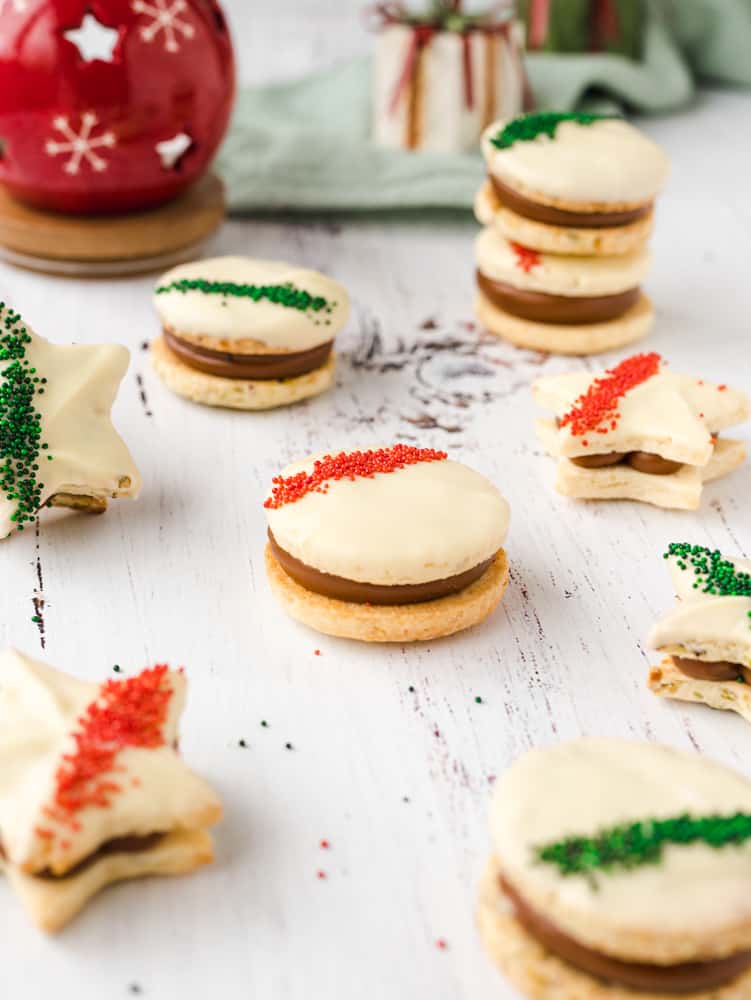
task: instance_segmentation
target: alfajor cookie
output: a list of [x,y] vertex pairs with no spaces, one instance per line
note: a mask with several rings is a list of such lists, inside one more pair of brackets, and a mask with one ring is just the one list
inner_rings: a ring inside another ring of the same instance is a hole
[[334,338],[349,319],[349,299],[343,286],[317,272],[283,263],[239,257],[224,257],[184,264],[163,275],[155,289],[154,304],[162,325],[162,335],[152,346],[153,365],[169,389],[191,400],[206,405],[258,411],[288,405],[319,394],[334,386]]
[[493,124],[485,131],[482,142],[491,195],[482,197],[478,208],[486,224],[492,217],[506,237],[533,248],[556,253],[593,255],[632,252],[649,236],[654,201],[664,184],[670,167],[663,151],[624,119],[582,113],[540,112]]
[[671,543],[665,555],[677,598],[677,605],[652,628],[648,641],[649,646],[666,656],[661,664],[649,673],[649,686],[658,695],[735,711],[751,722],[751,560],[723,557],[719,551],[688,543]]
[[467,629],[487,617],[501,600],[508,581],[508,566],[503,546],[508,528],[509,506],[494,486],[480,474],[448,458],[445,452],[402,445],[383,448],[311,457],[287,468],[275,479],[265,505],[268,518],[267,572],[272,590],[290,616],[323,633],[370,642],[404,642],[433,639]]
[[576,257],[542,253],[508,240],[496,227],[488,226],[478,236],[475,247],[478,285],[477,316],[491,332],[521,347],[554,353],[588,354],[623,346],[646,335],[654,319],[651,304],[639,288],[649,269],[650,257],[645,248],[617,256]]
[[498,783],[490,818],[493,854],[481,884],[477,922],[485,947],[509,979],[532,1000],[663,1000],[679,994],[702,1000],[746,1000],[751,991],[751,782],[707,758],[654,744],[605,739],[584,739],[550,748],[533,750],[515,762]]
[[532,384],[533,397],[539,405],[553,412],[555,419],[537,421],[537,434],[548,452],[559,459],[556,486],[559,493],[577,499],[631,499],[673,509],[698,509],[704,482],[727,475],[745,461],[746,449],[742,442],[718,436],[721,431],[749,419],[749,399],[742,391],[668,371],[662,358],[656,353],[634,355],[603,373],[576,372],[544,377]]
[[160,665],[128,678],[108,681],[101,685],[83,682],[12,650],[0,654],[0,866],[34,922],[43,930],[55,932],[67,924],[94,894],[111,882],[153,874],[176,874],[190,871],[212,860],[212,841],[206,830],[221,818],[222,805],[207,784],[187,768],[178,752],[178,723],[184,707],[186,684],[184,674]]
[[0,540],[33,521],[43,506],[61,506],[99,514],[107,508],[107,498],[138,497],[142,479],[126,446],[115,430],[110,415],[117,391],[129,364],[129,351],[120,345],[55,345],[36,335],[12,309],[0,301]]

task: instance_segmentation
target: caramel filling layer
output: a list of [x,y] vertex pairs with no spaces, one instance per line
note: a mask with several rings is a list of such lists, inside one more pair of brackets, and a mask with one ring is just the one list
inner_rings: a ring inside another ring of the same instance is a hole
[[270,529],[268,535],[270,545],[275,558],[285,572],[296,582],[306,589],[329,598],[352,603],[388,606],[421,603],[439,599],[460,592],[480,578],[493,562],[491,558],[463,573],[446,578],[418,584],[388,586],[355,581],[316,570],[297,559],[278,545]]
[[[164,837],[164,833],[156,832],[148,835],[131,835],[112,839],[102,844],[95,852],[84,858],[73,867],[61,875],[55,875],[48,869],[33,873],[33,877],[46,880],[59,881],[76,875],[90,867],[103,857],[118,854],[132,854],[146,851],[156,846]],[[5,859],[6,855],[1,842],[0,845],[0,858]]]
[[584,297],[564,296],[517,288],[511,284],[491,279],[478,270],[476,275],[478,287],[491,302],[508,313],[529,321],[560,325],[584,325],[611,321],[621,316],[639,301],[640,291],[638,287],[614,295]]
[[714,989],[731,982],[751,966],[751,951],[746,951],[721,959],[667,965],[627,962],[594,950],[568,935],[546,917],[532,908],[502,876],[499,881],[502,891],[513,904],[516,918],[525,930],[548,950],[578,970],[603,981],[628,987],[637,991],[683,995]]
[[520,193],[491,174],[490,180],[496,195],[502,204],[517,214],[541,223],[572,228],[608,228],[628,225],[649,215],[652,209],[652,202],[631,210],[606,212],[593,212],[571,211],[540,203]]
[[318,369],[326,363],[332,351],[334,341],[329,341],[310,350],[280,354],[235,354],[194,345],[183,340],[167,329],[163,329],[163,337],[172,352],[190,367],[196,370],[223,378],[253,380],[273,380],[297,377]]
[[615,452],[572,457],[570,461],[581,468],[594,469],[614,466],[620,464],[627,464],[636,470],[647,474],[660,476],[673,474],[682,468],[682,463],[675,462],[653,453],[638,451],[625,453]]
[[685,675],[694,679],[720,682],[727,681],[736,681],[741,679],[751,685],[751,668],[729,661],[715,661],[711,662],[677,656],[673,655],[671,658],[675,666]]

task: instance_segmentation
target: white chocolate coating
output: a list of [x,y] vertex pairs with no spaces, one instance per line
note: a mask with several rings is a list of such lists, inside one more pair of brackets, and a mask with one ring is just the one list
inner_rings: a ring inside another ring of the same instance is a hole
[[[563,457],[618,452],[644,451],[660,455],[667,459],[695,466],[706,466],[713,451],[712,434],[745,421],[749,415],[749,400],[744,392],[668,371],[662,363],[659,373],[632,389],[620,400],[618,408],[621,417],[613,430],[608,423],[605,434],[593,432],[575,437],[569,425],[559,428],[557,454]],[[534,383],[532,389],[535,402],[562,418],[596,378],[603,378],[604,372],[576,372],[544,377]]]
[[751,932],[751,843],[717,849],[701,844],[665,847],[660,863],[597,872],[592,880],[578,875],[563,876],[555,865],[537,862],[534,849],[569,836],[591,836],[611,826],[653,818],[670,818],[686,813],[697,816],[751,812],[751,784],[742,776],[704,757],[649,743],[636,743],[602,738],[581,740],[531,752],[516,761],[499,782],[491,809],[491,832],[495,851],[504,875],[530,905],[570,935],[589,946],[627,960],[653,960],[674,963],[696,957],[697,935],[704,941],[704,957],[713,957],[732,952],[735,934]]
[[592,297],[614,295],[638,287],[648,275],[650,256],[646,249],[616,256],[578,257],[544,253],[538,253],[539,262],[530,267],[522,267],[519,258],[510,241],[503,236],[497,227],[491,225],[482,231],[476,239],[475,249],[478,269],[488,278],[509,284],[520,289],[567,297]]
[[[120,345],[53,345],[26,328],[33,340],[26,347],[26,357],[39,376],[47,378],[44,395],[34,395],[33,407],[41,414],[42,439],[50,448],[40,453],[38,480],[44,484],[42,503],[58,493],[104,498],[116,496],[137,498],[141,489],[140,474],[125,444],[113,427],[110,414],[120,383],[128,368],[130,352]],[[7,537],[17,528],[11,518],[18,505],[0,491],[0,539]],[[9,362],[0,362],[1,372]],[[7,314],[0,311],[0,320]]]
[[[393,472],[377,474],[372,478],[332,481],[326,494],[309,493],[297,502],[267,510],[269,527],[280,547],[305,564],[320,571],[352,580],[386,586],[423,583],[458,575],[491,558],[502,547],[508,531],[509,506],[494,486],[479,473],[454,461],[420,462]],[[286,477],[311,468],[318,454],[286,468],[281,475]]]
[[[221,805],[207,783],[189,770],[171,744],[178,738],[178,723],[184,707],[186,684],[183,674],[171,672],[168,676],[173,691],[163,732],[165,745],[154,749],[126,748],[117,755],[118,773],[111,776],[121,787],[108,808],[85,807],[75,815],[81,827],[75,831],[48,816],[44,810],[53,800],[56,773],[65,754],[75,748],[71,738],[85,709],[97,698],[100,686],[73,678],[12,649],[0,654],[0,836],[9,864],[32,873],[48,868],[61,874],[96,851],[105,841],[124,836],[140,836],[181,829],[200,829],[219,820]],[[40,837],[35,832],[38,827],[56,832],[54,840]]]
[[[648,640],[649,647],[665,653],[709,662],[728,661],[751,667],[751,598],[706,594],[692,586],[696,578],[689,560],[686,570],[680,570],[677,556],[671,556],[667,560],[678,601],[677,606],[658,622],[651,630]],[[728,560],[740,571],[751,573],[751,559],[732,558]]]
[[185,292],[171,291],[154,295],[154,305],[163,326],[176,333],[213,337],[225,340],[254,340],[281,353],[308,350],[332,340],[345,325],[349,316],[349,298],[343,286],[324,275],[312,270],[285,263],[228,256],[191,262],[174,268],[159,279],[157,287],[166,286],[176,281],[187,279],[261,286],[291,283],[297,288],[326,299],[332,306],[331,311],[302,311],[265,300],[254,301],[247,297],[205,293],[195,290]]
[[663,151],[635,127],[620,119],[606,119],[587,125],[567,121],[559,124],[553,138],[543,134],[531,141],[520,141],[505,149],[498,149],[490,142],[508,122],[500,121],[490,126],[483,135],[482,146],[489,172],[525,195],[539,194],[551,200],[576,205],[636,205],[652,201],[662,190],[669,171],[669,162]]

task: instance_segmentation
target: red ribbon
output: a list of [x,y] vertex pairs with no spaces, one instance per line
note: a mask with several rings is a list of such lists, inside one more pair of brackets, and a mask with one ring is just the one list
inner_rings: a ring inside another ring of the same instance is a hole
[[[619,34],[619,23],[618,12],[615,0],[589,0],[589,47],[591,51],[600,51],[606,48],[608,43],[617,39]],[[529,0],[528,13],[528,45],[531,50],[541,49],[545,46],[548,36],[550,16],[551,0]]]
[[[398,24],[410,27],[412,35],[403,66],[389,103],[389,114],[394,114],[407,87],[414,78],[421,51],[429,44],[433,37],[444,29],[441,22],[410,23],[409,14],[400,2],[378,2],[367,11],[376,28],[383,28]],[[462,45],[464,97],[466,107],[472,110],[475,102],[472,67],[471,37],[474,32],[503,35],[509,40],[511,25],[511,20],[498,22],[493,20],[496,11],[508,11],[508,4],[502,3],[487,15],[487,21],[475,21],[464,31],[458,32]],[[451,11],[458,14],[461,10],[462,0],[452,0]]]

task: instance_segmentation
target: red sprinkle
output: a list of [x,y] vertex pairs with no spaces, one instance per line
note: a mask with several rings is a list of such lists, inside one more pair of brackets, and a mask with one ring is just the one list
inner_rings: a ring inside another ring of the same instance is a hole
[[[79,728],[72,736],[76,749],[64,756],[55,776],[55,789],[51,807],[44,808],[47,815],[73,829],[80,828],[74,814],[88,807],[109,808],[113,797],[122,787],[108,776],[124,770],[115,763],[119,752],[128,747],[154,749],[165,745],[163,729],[166,720],[168,704],[173,692],[167,681],[168,666],[158,665],[134,677],[122,680],[109,680],[101,687],[98,697],[87,708],[78,722]],[[49,831],[37,829],[38,836],[52,839],[55,835]]]
[[719,392],[722,392],[727,390],[727,386],[726,384],[722,384],[717,387]]
[[343,479],[374,478],[376,473],[390,473],[418,463],[440,461],[449,458],[446,452],[398,444],[391,447],[363,452],[359,451],[348,453],[342,452],[335,456],[328,455],[315,462],[312,472],[303,471],[287,478],[278,476],[273,479],[272,495],[263,503],[266,509],[277,509],[287,504],[296,502],[311,492],[327,493],[329,482]]
[[318,870],[316,874],[316,875],[319,880],[323,880],[327,878],[326,872],[322,870]]
[[541,264],[541,257],[538,252],[515,242],[510,241],[511,248],[516,256],[516,266],[523,270],[525,273],[529,273],[533,268]]
[[320,649],[316,649],[315,651],[314,649],[314,655],[319,656],[321,656],[321,651]]
[[[595,431],[605,422],[609,422],[612,430],[620,415],[617,411],[619,400],[629,391],[657,374],[662,360],[659,354],[653,352],[646,354],[638,354],[624,360],[612,369],[607,370],[605,376],[595,379],[585,394],[579,397],[572,409],[561,418],[560,427],[570,426],[573,435],[580,436],[589,431]],[[583,440],[582,445],[587,446],[589,441]]]
[[440,938],[436,940],[436,945],[439,950],[445,950],[449,947],[445,939]]
[[329,841],[325,839],[322,839],[319,845],[321,849],[329,849],[330,845]]

